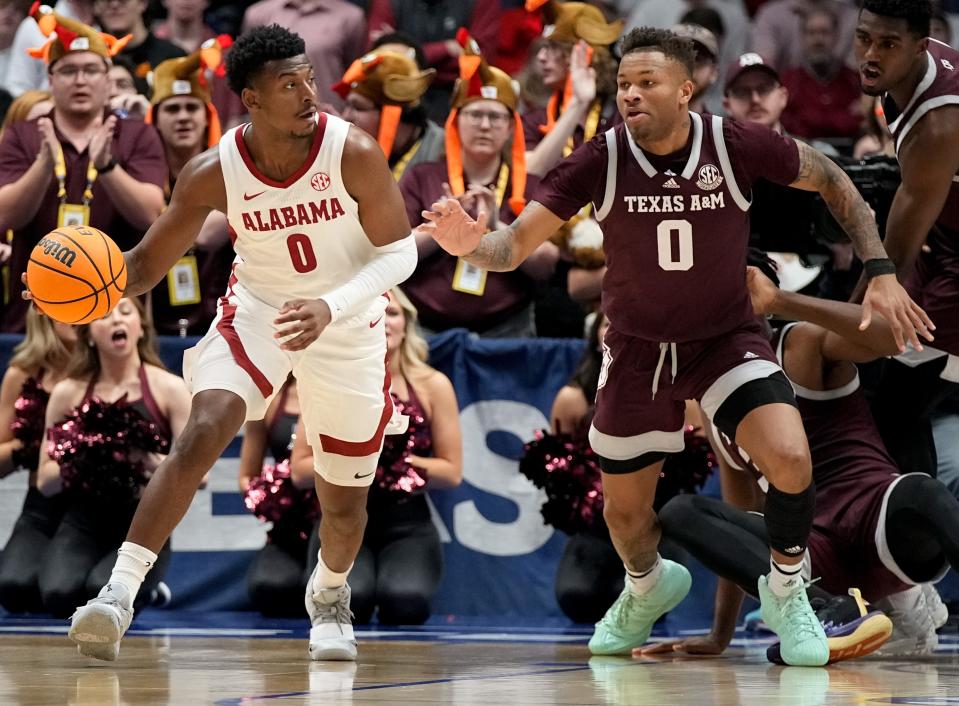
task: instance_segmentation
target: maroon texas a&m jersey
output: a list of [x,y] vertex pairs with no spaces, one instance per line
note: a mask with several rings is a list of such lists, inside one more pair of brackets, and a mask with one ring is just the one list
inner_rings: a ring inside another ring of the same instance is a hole
[[617,331],[646,340],[661,342],[686,342],[716,337],[736,328],[754,318],[745,280],[746,253],[749,236],[748,196],[755,181],[762,177],[785,186],[795,181],[800,167],[796,143],[761,126],[690,112],[690,136],[685,147],[672,155],[658,156],[644,153],[621,123],[582,146],[549,173],[536,192],[535,199],[565,221],[590,202],[603,231],[607,270],[603,283],[603,310]]
[[[925,309],[937,326],[935,348],[959,356],[959,174],[953,176],[950,191],[934,226],[926,238],[929,250],[918,255],[915,270],[906,281],[906,287],[912,297]],[[894,138],[897,155],[904,149],[908,149],[907,137],[911,132],[923,130],[922,118],[929,112],[942,106],[959,106],[959,52],[938,41],[930,39],[926,56],[926,71],[905,108],[900,111],[888,94],[884,102],[886,113],[889,118],[896,117],[888,124]]]

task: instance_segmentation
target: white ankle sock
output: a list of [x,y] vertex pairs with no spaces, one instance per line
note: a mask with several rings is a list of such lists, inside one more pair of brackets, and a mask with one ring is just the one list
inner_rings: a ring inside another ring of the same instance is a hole
[[108,583],[123,585],[129,592],[131,603],[137,594],[144,579],[157,560],[157,555],[148,549],[131,542],[124,542],[118,550],[118,557]]
[[652,566],[643,572],[635,573],[631,572],[627,566],[626,571],[626,584],[635,595],[642,595],[649,591],[657,582],[662,572],[662,560],[658,553]]
[[776,596],[780,597],[784,597],[788,595],[799,586],[800,588],[804,584],[802,573],[802,562],[792,565],[781,565],[771,558],[770,563],[771,570],[767,580],[769,587]]
[[349,572],[352,568],[352,564],[345,572],[334,572],[324,563],[321,552],[318,555],[318,563],[317,570],[313,576],[313,588],[314,592],[324,589],[342,587],[346,582]]

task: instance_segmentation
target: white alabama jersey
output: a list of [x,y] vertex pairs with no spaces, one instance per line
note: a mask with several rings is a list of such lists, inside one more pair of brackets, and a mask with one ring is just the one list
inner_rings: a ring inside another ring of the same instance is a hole
[[227,198],[227,216],[237,257],[234,264],[236,280],[254,296],[277,308],[294,298],[318,298],[350,280],[376,253],[360,224],[357,204],[345,189],[341,173],[341,159],[350,124],[336,117],[319,112],[311,152],[303,166],[285,182],[278,182],[261,173],[254,163],[242,136],[249,124],[228,130],[218,145]]

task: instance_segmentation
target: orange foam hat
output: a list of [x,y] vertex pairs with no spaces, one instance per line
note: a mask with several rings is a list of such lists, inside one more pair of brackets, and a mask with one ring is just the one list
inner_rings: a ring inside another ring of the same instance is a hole
[[511,155],[511,173],[512,191],[509,203],[512,211],[518,216],[526,204],[524,195],[527,177],[525,159],[525,140],[522,122],[518,112],[518,92],[511,77],[500,69],[490,66],[482,56],[478,45],[465,29],[461,28],[455,37],[464,50],[459,58],[459,77],[454,85],[451,110],[445,125],[446,154],[449,184],[454,196],[465,193],[462,159],[462,147],[457,125],[458,112],[463,107],[476,100],[495,100],[506,106],[513,114],[514,126]]
[[35,19],[41,31],[49,40],[41,47],[28,49],[28,54],[51,65],[68,53],[79,51],[89,51],[109,60],[123,49],[132,38],[132,34],[119,39],[111,35],[100,32],[83,23],[56,13],[50,6],[42,5],[37,0],[30,9],[29,16]]

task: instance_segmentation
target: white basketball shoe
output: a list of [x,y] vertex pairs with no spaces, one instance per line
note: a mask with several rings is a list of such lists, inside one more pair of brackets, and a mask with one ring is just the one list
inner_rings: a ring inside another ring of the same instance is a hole
[[353,615],[350,609],[351,590],[348,584],[338,588],[313,590],[313,575],[306,587],[305,606],[311,621],[309,652],[311,659],[315,661],[327,660],[354,661],[357,655],[357,651],[352,622]]
[[113,661],[117,659],[121,638],[129,627],[133,616],[132,599],[126,587],[121,584],[107,584],[94,599],[76,610],[71,619],[71,626],[68,633],[69,638],[77,644],[80,654],[102,660]]

